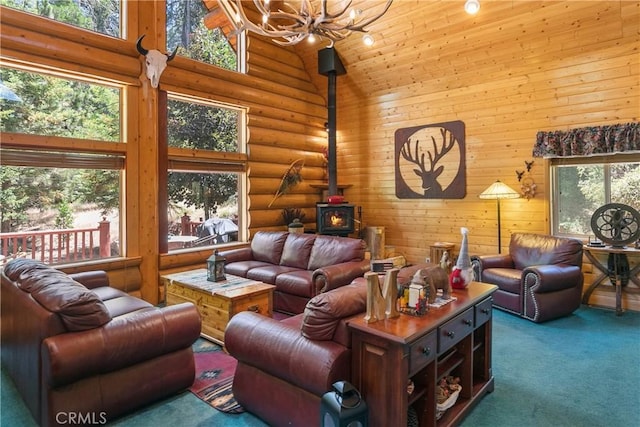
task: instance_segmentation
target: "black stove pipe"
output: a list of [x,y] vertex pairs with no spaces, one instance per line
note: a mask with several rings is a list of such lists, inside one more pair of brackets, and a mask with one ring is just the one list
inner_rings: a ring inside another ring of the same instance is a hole
[[334,48],[332,47],[318,51],[318,72],[328,77],[328,85],[327,106],[328,114],[327,121],[328,143],[327,157],[328,165],[328,195],[338,195],[337,180],[337,152],[336,129],[337,125],[336,110],[336,92],[337,76],[347,73]]

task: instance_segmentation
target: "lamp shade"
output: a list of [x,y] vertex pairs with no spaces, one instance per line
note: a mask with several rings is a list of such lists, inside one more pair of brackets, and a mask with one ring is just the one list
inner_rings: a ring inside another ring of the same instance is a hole
[[484,199],[514,199],[520,197],[520,193],[519,193],[500,181],[498,180],[490,186],[479,195],[479,198]]

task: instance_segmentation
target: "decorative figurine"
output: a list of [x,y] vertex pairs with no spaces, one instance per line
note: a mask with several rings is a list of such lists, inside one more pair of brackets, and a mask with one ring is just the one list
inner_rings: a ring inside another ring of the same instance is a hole
[[437,295],[437,289],[442,289],[443,293],[442,298],[446,300],[450,298],[451,294],[451,288],[446,271],[437,265],[424,268],[416,271],[411,281],[412,285],[415,284],[423,286],[428,286],[429,291],[428,294],[428,301],[430,304],[435,302]]
[[443,253],[439,264],[441,268],[443,268],[446,272],[450,272],[452,261],[451,263],[449,252],[445,250]]
[[396,306],[397,288],[397,276],[400,269],[394,268],[386,272],[382,289],[380,285],[378,273],[371,272],[367,272],[364,276],[367,282],[367,293],[365,323],[369,323],[400,316]]
[[451,287],[455,289],[465,289],[473,279],[473,270],[468,252],[468,240],[467,242],[468,229],[464,227],[461,228],[462,238],[461,249],[455,266],[452,269],[449,279]]

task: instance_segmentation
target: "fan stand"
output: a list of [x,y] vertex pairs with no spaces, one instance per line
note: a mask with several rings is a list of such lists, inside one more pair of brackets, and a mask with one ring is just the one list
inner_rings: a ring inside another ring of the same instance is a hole
[[[626,286],[630,280],[639,285],[635,279],[635,275],[640,271],[640,263],[632,269],[626,253],[638,251],[637,249],[627,248],[626,244],[636,241],[640,236],[640,213],[630,206],[621,204],[611,203],[598,208],[594,213],[591,220],[591,227],[597,238],[610,245],[610,247],[585,245],[585,254],[597,269],[605,273],[595,280],[584,294],[582,303],[586,305],[593,291],[607,276],[614,287],[616,292],[616,315],[622,315],[621,301],[622,297],[622,288]],[[592,253],[607,253],[607,264],[605,267]]]
[[608,253],[607,267],[610,281],[616,290],[616,315],[621,315],[622,313],[621,303],[622,293],[622,287],[627,286],[630,276],[630,271],[628,258],[626,253]]

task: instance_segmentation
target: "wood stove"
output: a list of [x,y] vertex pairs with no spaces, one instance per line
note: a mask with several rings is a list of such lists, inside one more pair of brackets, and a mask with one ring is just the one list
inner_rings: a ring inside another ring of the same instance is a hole
[[354,205],[346,204],[336,204],[316,203],[316,231],[318,234],[331,235],[346,237],[355,230],[354,225]]

